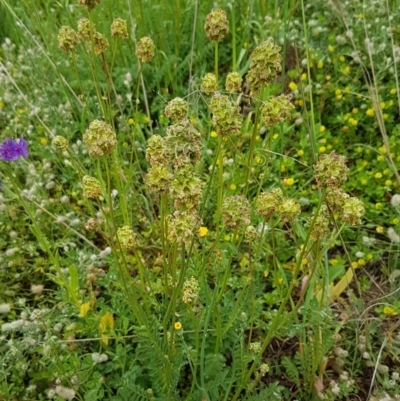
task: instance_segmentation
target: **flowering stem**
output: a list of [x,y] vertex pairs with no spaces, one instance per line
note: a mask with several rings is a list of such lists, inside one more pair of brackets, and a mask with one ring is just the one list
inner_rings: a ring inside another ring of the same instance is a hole
[[143,63],[139,62],[139,69],[137,78],[136,95],[136,101],[135,114],[135,118],[138,119],[137,113],[138,114],[139,98],[140,85],[142,70],[142,64]]
[[214,42],[215,46],[215,54],[214,67],[216,79],[216,80],[218,84],[218,64],[219,54],[218,56],[219,50],[218,45],[218,41],[216,41]]
[[218,176],[217,199],[216,223],[217,238],[220,234],[220,224],[222,207],[223,199],[223,140],[222,136],[219,136],[218,161]]
[[[259,114],[260,110],[261,100],[263,99],[260,99],[256,107],[255,120],[254,122],[252,135],[249,153],[248,160],[248,167],[244,192],[244,195],[247,196],[249,188],[249,184],[253,159],[253,157],[255,146],[258,127]],[[260,94],[261,98],[262,98],[263,91],[263,87],[261,87]]]

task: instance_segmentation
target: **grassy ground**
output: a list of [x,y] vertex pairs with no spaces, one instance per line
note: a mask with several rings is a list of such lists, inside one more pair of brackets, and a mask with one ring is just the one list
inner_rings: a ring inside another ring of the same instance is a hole
[[398,73],[400,54],[400,5],[397,0],[352,2],[298,1],[156,1],[66,0],[61,2],[0,0],[0,173],[1,187],[0,198],[0,400],[304,400],[396,400],[400,398],[399,362],[400,126],[400,95]]

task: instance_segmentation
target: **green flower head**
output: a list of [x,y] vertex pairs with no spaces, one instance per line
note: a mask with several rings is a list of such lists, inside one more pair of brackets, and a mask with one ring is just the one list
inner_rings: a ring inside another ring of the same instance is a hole
[[86,175],[84,175],[82,181],[82,185],[83,195],[85,198],[94,199],[99,197],[102,193],[102,191],[100,183],[96,178]]
[[128,39],[129,37],[128,31],[127,28],[127,22],[121,18],[117,18],[113,20],[111,27],[111,36],[113,37],[117,37],[123,39]]
[[338,154],[332,151],[329,155],[325,154],[321,155],[319,160],[314,166],[315,178],[317,182],[318,188],[328,188],[332,189],[339,188],[347,179],[347,175],[348,169],[346,165],[346,157]]
[[226,96],[219,93],[215,93],[211,99],[209,107],[213,115],[212,120],[217,132],[222,136],[226,136],[232,134],[236,134],[240,132],[241,127],[243,119],[239,111],[239,107]]
[[59,31],[58,37],[57,37],[59,44],[59,48],[65,52],[75,52],[76,48],[79,43],[79,39],[78,35],[71,27],[67,26],[62,26]]
[[204,28],[208,39],[214,41],[219,41],[223,39],[229,32],[229,23],[226,12],[222,9],[218,8],[214,8],[207,16]]
[[218,90],[218,83],[215,74],[211,73],[207,73],[203,78],[201,86],[201,90],[207,94],[208,95],[212,94]]
[[256,212],[266,220],[270,218],[277,212],[280,205],[283,199],[283,195],[281,189],[275,188],[270,191],[262,192],[256,199],[255,204]]
[[178,122],[186,118],[187,117],[188,109],[188,105],[186,101],[178,97],[169,102],[165,108],[165,115],[173,122]]
[[99,158],[107,154],[110,154],[113,148],[117,144],[116,134],[112,130],[111,126],[103,121],[98,120],[94,120],[90,125],[83,136],[83,142],[87,145],[89,149],[89,153],[92,157]]
[[241,92],[242,78],[239,73],[235,72],[231,72],[227,75],[225,85],[226,91],[231,92],[229,93]]
[[143,63],[150,62],[154,56],[155,48],[155,46],[153,40],[149,37],[143,37],[137,42],[136,49],[136,55],[140,60]]
[[286,120],[290,119],[292,110],[295,108],[290,101],[290,96],[286,95],[281,95],[276,97],[272,97],[265,101],[261,108],[261,120],[268,126],[276,125],[285,121]]
[[250,225],[250,217],[251,211],[250,204],[246,197],[242,195],[237,195],[235,196],[230,196],[225,198],[223,202],[222,209],[222,217],[224,224],[228,230],[234,230],[241,227],[246,227]]
[[263,86],[264,87],[274,79],[281,70],[281,53],[280,55],[281,48],[275,44],[272,39],[268,39],[255,48],[251,56],[250,67],[246,79],[249,86],[251,95],[257,95]]

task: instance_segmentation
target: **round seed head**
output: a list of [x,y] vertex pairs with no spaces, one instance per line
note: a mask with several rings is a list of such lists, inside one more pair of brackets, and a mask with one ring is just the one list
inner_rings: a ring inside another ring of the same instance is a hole
[[205,24],[204,28],[207,36],[209,40],[215,41],[219,41],[223,39],[229,32],[229,22],[225,10],[219,8],[215,8],[207,15]]

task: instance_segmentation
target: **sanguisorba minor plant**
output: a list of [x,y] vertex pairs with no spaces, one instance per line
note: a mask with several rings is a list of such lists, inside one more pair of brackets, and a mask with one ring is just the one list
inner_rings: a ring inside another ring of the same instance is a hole
[[[166,129],[153,125],[154,133],[138,126],[128,136],[120,134],[116,114],[118,103],[112,72],[114,57],[105,34],[97,32],[92,14],[99,1],[79,0],[87,10],[87,18],[79,19],[77,33],[72,27],[62,26],[58,36],[60,49],[71,55],[75,63],[79,48],[86,55],[99,109],[81,136],[90,156],[86,162],[76,157],[66,136],[55,136],[52,143],[58,155],[69,158],[80,185],[79,205],[86,221],[84,232],[78,232],[65,224],[66,229],[81,237],[83,247],[88,244],[101,252],[108,264],[99,275],[94,267],[89,275],[77,264],[66,266],[63,254],[57,251],[38,222],[34,197],[23,191],[23,167],[17,159],[29,157],[24,139],[4,141],[0,147],[1,167],[4,193],[24,210],[32,224],[32,230],[48,260],[49,275],[60,287],[64,302],[73,307],[75,322],[68,327],[68,341],[74,345],[74,355],[61,348],[45,362],[53,365],[58,387],[45,389],[49,397],[86,399],[85,395],[92,390],[91,369],[83,369],[80,358],[94,350],[112,353],[129,337],[133,344],[121,374],[129,370],[131,399],[196,400],[280,399],[288,394],[286,389],[274,383],[267,385],[264,379],[274,363],[266,351],[275,337],[286,336],[300,338],[299,356],[306,352],[309,363],[303,370],[298,363],[301,379],[296,382],[300,396],[310,401],[325,389],[314,384],[325,380],[326,358],[334,344],[334,330],[321,316],[329,313],[328,303],[330,278],[325,264],[327,252],[347,227],[359,224],[364,211],[362,202],[342,191],[348,170],[344,156],[333,153],[321,156],[314,166],[314,178],[319,192],[318,201],[311,216],[302,214],[300,203],[287,195],[287,188],[276,184],[268,169],[278,156],[264,148],[275,124],[290,124],[292,106],[288,94],[272,95],[276,90],[273,84],[281,72],[281,50],[271,38],[262,42],[252,52],[244,86],[238,71],[228,72],[223,91],[218,50],[229,30],[229,22],[224,9],[213,9],[205,22],[206,35],[215,45],[214,71],[204,76],[197,92],[191,95],[203,103],[206,117],[199,122],[185,99],[175,98],[165,106],[165,115],[170,122]],[[152,39],[146,36],[136,42],[138,68],[136,102],[136,113],[143,106],[140,98],[141,74],[156,52]],[[111,25],[111,40],[129,40],[126,22],[117,18]],[[101,384],[104,400],[121,392],[105,375]],[[67,357],[80,380],[71,381],[62,362]],[[144,158],[137,148],[137,135],[144,135],[148,140]],[[262,173],[258,173],[260,154],[264,154]],[[90,346],[80,346],[79,339],[88,338]],[[290,270],[283,269],[287,261],[292,261]],[[251,110],[240,107],[245,99]],[[260,131],[268,137],[260,140]],[[81,72],[75,64],[78,79]],[[227,185],[232,178],[236,185]]]

